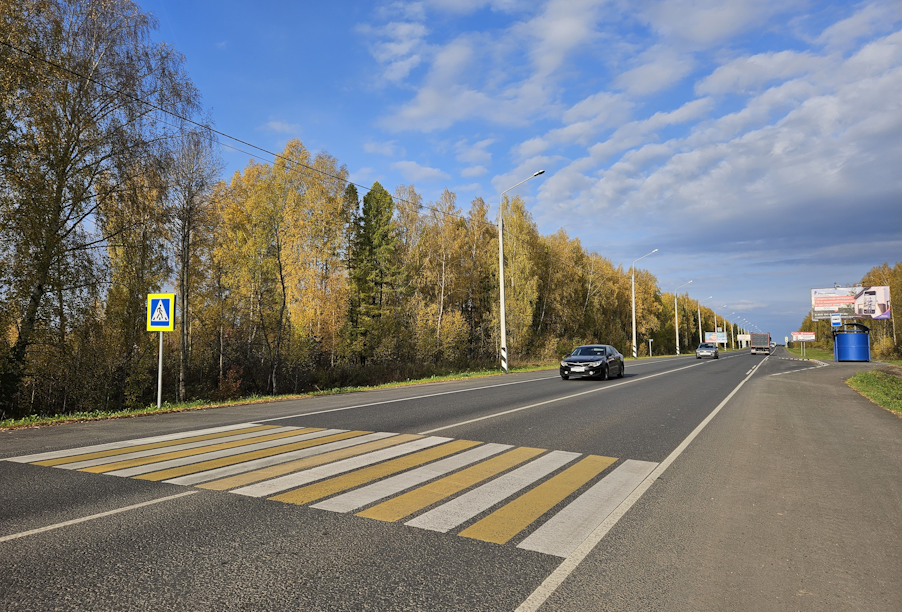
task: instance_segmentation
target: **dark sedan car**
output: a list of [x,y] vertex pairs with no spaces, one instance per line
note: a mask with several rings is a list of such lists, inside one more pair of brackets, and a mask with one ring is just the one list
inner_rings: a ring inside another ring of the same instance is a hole
[[623,355],[613,347],[608,345],[586,345],[578,347],[560,363],[560,375],[562,379],[566,380],[573,376],[598,378],[605,380],[614,375],[621,378],[624,376],[624,360]]

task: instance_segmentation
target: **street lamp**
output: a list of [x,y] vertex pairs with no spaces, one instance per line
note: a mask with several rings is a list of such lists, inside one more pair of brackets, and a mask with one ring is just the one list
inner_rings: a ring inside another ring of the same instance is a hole
[[[700,314],[700,303],[702,302],[697,301],[698,317],[699,333],[700,343],[704,342],[703,338],[702,325]],[[710,296],[701,301],[707,301],[708,299],[712,299],[713,296]]]
[[505,190],[501,193],[499,209],[498,237],[499,247],[499,271],[500,293],[500,339],[501,365],[502,369],[505,374],[509,372],[508,365],[506,338],[505,294],[504,283],[503,244],[503,198],[506,193],[531,179],[544,173],[544,170],[540,170],[528,178]]
[[[734,351],[735,349],[735,344],[733,332],[733,323],[731,323],[731,347]],[[735,312],[733,312],[728,315],[725,316],[731,316],[735,314]]]
[[681,288],[693,282],[692,279],[686,283],[678,287],[674,292],[675,314],[675,325],[676,347],[676,354],[679,355],[680,353],[680,345],[678,324],[677,299],[677,291]]
[[637,352],[636,319],[635,294],[635,271],[634,266],[636,262],[658,251],[658,249],[654,249],[653,251],[639,258],[632,263],[631,268],[632,273],[631,276],[632,298],[632,357],[637,359]]

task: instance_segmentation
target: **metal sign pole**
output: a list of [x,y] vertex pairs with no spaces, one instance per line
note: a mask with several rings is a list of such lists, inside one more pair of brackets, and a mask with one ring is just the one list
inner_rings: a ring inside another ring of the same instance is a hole
[[163,333],[162,330],[159,334],[159,348],[158,371],[158,398],[157,405],[158,411],[161,407],[162,385],[163,352]]

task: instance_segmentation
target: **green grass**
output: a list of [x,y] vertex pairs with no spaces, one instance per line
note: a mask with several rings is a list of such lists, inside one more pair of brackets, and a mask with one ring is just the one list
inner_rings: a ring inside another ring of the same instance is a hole
[[[820,348],[810,347],[806,347],[805,352],[805,358],[812,359],[831,361],[834,359],[834,355],[832,351],[828,351]],[[787,348],[787,351],[798,357],[802,357],[801,348],[794,347],[792,348]]]
[[[440,382],[495,376],[501,375],[500,369],[492,369],[469,372],[460,372],[414,380],[386,383],[372,386],[344,387],[320,390],[302,394],[271,396],[262,396],[256,395],[232,400],[215,402],[203,399],[182,403],[174,403],[164,402],[159,410],[155,404],[142,408],[117,411],[104,411],[100,410],[47,416],[32,415],[19,419],[10,419],[0,420],[0,430],[8,429],[100,420],[123,418],[241,405],[249,405],[371,390],[384,389]],[[553,364],[533,365],[510,369],[511,372],[530,372],[552,368]]]
[[854,376],[846,381],[849,386],[873,402],[884,408],[902,416],[902,379],[884,372],[873,370],[859,372]]

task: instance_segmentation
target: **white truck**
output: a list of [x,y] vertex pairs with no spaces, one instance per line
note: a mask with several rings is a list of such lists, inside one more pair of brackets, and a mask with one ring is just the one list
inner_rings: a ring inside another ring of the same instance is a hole
[[761,353],[769,355],[771,350],[771,341],[769,333],[751,333],[750,346],[751,350],[751,354],[757,354]]

